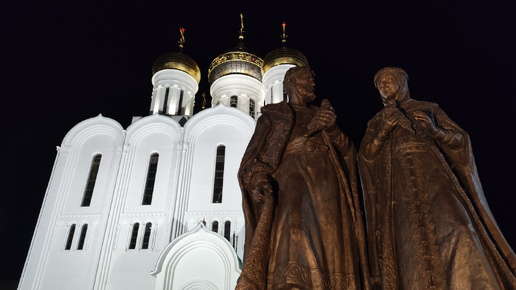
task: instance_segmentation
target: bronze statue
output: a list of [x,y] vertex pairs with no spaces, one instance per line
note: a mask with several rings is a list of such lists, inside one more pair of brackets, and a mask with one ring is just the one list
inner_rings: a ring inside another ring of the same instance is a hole
[[379,91],[385,107],[369,121],[367,130],[359,150],[359,168],[363,186],[367,223],[372,285],[380,289],[516,289],[515,265],[516,257],[497,226],[486,202],[476,168],[469,138],[466,132],[456,124],[434,103],[417,101],[410,98],[405,70],[388,66],[377,73],[374,82]]
[[336,117],[328,100],[323,100],[320,107],[307,105],[314,100],[314,84],[310,68],[296,66],[286,73],[284,81],[285,90],[290,99],[289,103],[284,102],[264,106],[253,136],[243,158],[238,175],[243,195],[243,206],[246,222],[246,234],[243,270],[236,289],[359,289],[368,288],[364,229],[358,197],[355,164],[356,152],[352,143],[335,124]]

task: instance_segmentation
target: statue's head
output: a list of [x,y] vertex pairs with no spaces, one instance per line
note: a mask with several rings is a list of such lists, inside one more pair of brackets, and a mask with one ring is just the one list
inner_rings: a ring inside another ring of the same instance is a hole
[[293,67],[288,70],[285,75],[283,83],[286,94],[290,97],[292,102],[292,97],[294,96],[302,98],[305,104],[312,102],[315,98],[314,90],[315,84],[313,78],[313,74],[312,70],[308,67]]
[[408,86],[408,75],[403,69],[395,67],[387,67],[382,69],[377,72],[374,78],[374,82],[375,86],[379,91],[384,105],[393,104],[397,101],[397,102],[402,103],[411,98],[410,97]]

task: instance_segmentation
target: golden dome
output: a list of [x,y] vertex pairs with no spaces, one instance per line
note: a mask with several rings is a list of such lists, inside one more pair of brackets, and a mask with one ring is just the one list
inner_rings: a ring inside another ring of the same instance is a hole
[[255,78],[260,81],[262,80],[262,75],[261,68],[263,60],[247,50],[241,42],[235,49],[234,49],[220,55],[211,62],[208,72],[208,79],[211,84],[220,77],[231,74],[244,74]]
[[262,71],[263,74],[271,68],[278,65],[285,64],[290,64],[295,65],[301,67],[309,66],[306,57],[302,53],[297,50],[289,48],[283,46],[268,53],[263,60]]
[[168,69],[175,69],[183,71],[187,73],[193,77],[198,83],[200,82],[201,74],[200,70],[196,62],[191,58],[181,52],[173,52],[160,56],[154,63],[152,70],[153,74],[154,74],[161,70]]

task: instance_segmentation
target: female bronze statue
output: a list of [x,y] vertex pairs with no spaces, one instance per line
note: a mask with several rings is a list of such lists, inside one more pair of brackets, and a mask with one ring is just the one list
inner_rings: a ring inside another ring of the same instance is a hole
[[487,205],[477,172],[468,134],[456,124],[434,103],[417,101],[410,98],[405,70],[388,66],[377,73],[374,80],[385,106],[380,112],[371,119],[359,151],[359,167],[363,185],[367,222],[371,275],[375,286],[382,289],[516,289],[515,269],[516,258],[497,226]]

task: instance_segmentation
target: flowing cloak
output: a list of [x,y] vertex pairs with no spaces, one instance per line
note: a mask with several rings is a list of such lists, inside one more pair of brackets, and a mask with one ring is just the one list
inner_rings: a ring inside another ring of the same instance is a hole
[[[360,147],[358,162],[364,194],[372,284],[376,287],[386,289],[516,289],[515,267],[516,257],[500,231],[488,207],[477,172],[468,134],[446,116],[437,104],[409,99],[400,109],[412,123],[412,130],[398,124],[390,134],[379,152],[373,153],[367,149],[377,136],[382,124],[382,111],[370,120],[367,131]],[[415,111],[422,111],[433,117],[437,126],[445,130],[444,138],[437,140],[429,136],[411,116]]]
[[[236,289],[279,289],[288,285],[295,285],[301,289],[368,289],[368,273],[365,240],[365,232],[357,192],[355,161],[356,153],[353,144],[338,128],[329,133],[321,131],[310,138],[300,138],[299,128],[307,130],[300,122],[299,111],[295,111],[285,102],[263,106],[261,116],[258,120],[256,129],[242,160],[238,176],[243,196],[243,207],[246,225],[246,231],[243,268]],[[264,203],[254,203],[251,193],[255,185],[253,181],[257,175],[266,176],[273,186],[273,195],[267,197]],[[311,117],[311,109],[306,108]]]

